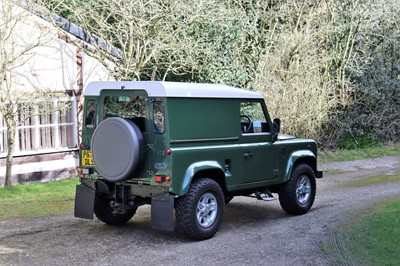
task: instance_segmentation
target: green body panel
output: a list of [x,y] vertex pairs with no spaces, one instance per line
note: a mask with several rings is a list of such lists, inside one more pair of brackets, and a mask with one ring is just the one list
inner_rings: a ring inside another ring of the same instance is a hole
[[[256,142],[257,144],[242,143],[238,140],[229,145],[216,145],[190,146],[175,148],[171,148],[172,152],[173,170],[171,174],[172,178],[172,187],[171,192],[180,196],[186,194],[193,177],[205,170],[216,170],[211,173],[219,172],[218,178],[223,178],[220,183],[225,184],[225,188],[227,192],[231,192],[279,184],[288,181],[292,170],[296,162],[301,159],[308,158],[316,159],[313,151],[303,149],[314,144],[312,141],[298,140],[270,142]],[[255,137],[264,140],[271,136],[261,134]],[[253,158],[247,158],[244,157],[244,153],[253,153]],[[203,174],[198,177],[210,177]]]
[[[171,153],[173,164],[171,176],[172,178],[172,183],[171,192],[180,196],[186,194],[192,179],[195,175],[205,170],[213,170],[218,172],[218,178],[224,178],[218,182],[230,184],[229,183],[233,182],[233,173],[239,173],[240,169],[238,164],[236,163],[239,159],[231,151],[238,148],[237,141],[231,141],[232,143],[228,145],[210,145],[178,147],[171,146],[172,155]],[[230,161],[232,166],[226,168],[225,164]],[[201,177],[213,177],[211,176],[204,176],[204,173]],[[209,156],[211,152],[213,156]]]
[[168,120],[169,138],[172,142],[181,140],[217,138],[236,137],[240,129],[238,121],[239,114],[235,104],[237,104],[235,99],[223,99],[183,98],[171,98],[167,100]]

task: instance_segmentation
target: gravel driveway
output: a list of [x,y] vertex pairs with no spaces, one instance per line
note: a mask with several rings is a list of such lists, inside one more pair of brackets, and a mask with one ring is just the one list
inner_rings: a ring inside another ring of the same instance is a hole
[[[193,242],[186,239],[181,232],[169,233],[150,229],[150,208],[146,206],[140,208],[135,216],[126,226],[116,227],[107,226],[97,220],[90,221],[74,218],[72,214],[6,221],[0,221],[0,265],[246,265],[261,265],[354,265],[346,259],[346,254],[342,249],[335,229],[356,215],[362,209],[383,199],[400,196],[400,181],[357,188],[338,188],[338,184],[343,184],[351,180],[365,178],[382,174],[392,174],[400,169],[400,157],[386,157],[379,159],[327,164],[320,168],[325,171],[324,178],[317,180],[317,196],[313,207],[309,213],[301,216],[289,216],[282,211],[278,201],[268,202],[258,201],[252,198],[236,197],[226,206],[224,220],[220,230],[212,239],[199,242]],[[328,256],[323,250],[323,245],[328,245],[337,251],[337,256]]]

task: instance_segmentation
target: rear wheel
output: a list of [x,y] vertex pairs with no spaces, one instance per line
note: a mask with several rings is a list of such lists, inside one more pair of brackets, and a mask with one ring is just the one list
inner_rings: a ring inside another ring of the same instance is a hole
[[176,217],[178,224],[183,230],[187,237],[194,240],[203,240],[212,237],[219,229],[223,218],[224,204],[224,198],[222,190],[216,181],[208,178],[203,178],[195,181],[191,186],[187,194],[179,199],[176,210]]
[[294,169],[292,173],[289,181],[283,185],[279,192],[279,199],[281,207],[288,213],[296,215],[303,214],[307,213],[312,206],[315,198],[316,190],[316,186],[315,175],[313,169],[309,165],[305,164],[298,164]]
[[97,195],[95,199],[94,212],[95,214],[98,219],[103,222],[110,225],[121,225],[127,223],[134,215],[136,213],[137,207],[130,209],[127,210],[127,213],[123,214],[113,214],[114,210],[111,206],[111,202],[112,200],[108,198],[98,196]]

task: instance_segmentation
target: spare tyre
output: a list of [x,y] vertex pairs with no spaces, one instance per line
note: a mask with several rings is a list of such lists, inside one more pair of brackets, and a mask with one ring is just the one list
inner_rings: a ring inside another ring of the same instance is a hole
[[118,117],[112,117],[104,120],[98,125],[93,134],[91,142],[91,146],[93,161],[96,169],[99,174],[107,180],[113,182],[119,182],[129,179],[141,166],[145,157],[145,146],[143,136],[137,125],[132,121]]

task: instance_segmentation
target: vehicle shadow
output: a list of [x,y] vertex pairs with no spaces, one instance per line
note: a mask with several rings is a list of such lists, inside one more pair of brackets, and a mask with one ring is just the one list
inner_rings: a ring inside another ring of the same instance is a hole
[[[97,220],[93,221],[92,226],[93,237],[97,234],[106,235],[111,237],[118,236],[120,240],[123,238],[130,242],[134,242],[138,239],[146,239],[146,241],[141,243],[142,246],[148,244],[152,246],[154,242],[159,243],[166,242],[173,243],[192,242],[192,240],[187,239],[175,223],[175,231],[170,232],[152,229],[151,224],[150,207],[146,206],[138,209],[137,213],[126,225],[118,226],[109,226]],[[253,199],[244,199],[239,197],[225,206],[223,222],[219,231],[222,232],[240,230],[245,227],[273,223],[288,216],[280,207],[278,202],[264,202]]]

